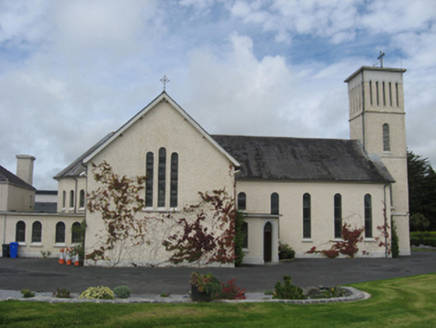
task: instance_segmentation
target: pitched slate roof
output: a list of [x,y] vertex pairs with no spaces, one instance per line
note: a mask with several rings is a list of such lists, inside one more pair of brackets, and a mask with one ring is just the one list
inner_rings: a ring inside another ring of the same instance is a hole
[[394,180],[380,160],[376,156],[371,159],[364,153],[358,141],[354,140],[326,139],[286,138],[274,137],[257,137],[213,135],[212,137],[241,164],[240,173],[236,176],[237,180],[254,180],[258,179],[267,180],[310,181],[374,182],[393,182]]
[[0,183],[9,183],[17,186],[23,188],[31,190],[36,190],[36,188],[35,188],[26,182],[0,165]]
[[85,158],[90,154],[93,152],[110,138],[114,133],[115,132],[111,132],[85,152],[67,167],[56,175],[54,179],[58,180],[62,178],[71,177],[78,177],[82,175],[86,170],[85,166],[82,163],[84,158]]

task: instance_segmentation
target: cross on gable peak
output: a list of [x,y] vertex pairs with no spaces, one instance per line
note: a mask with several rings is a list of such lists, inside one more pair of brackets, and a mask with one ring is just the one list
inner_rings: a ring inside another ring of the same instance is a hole
[[164,77],[159,80],[162,82],[163,86],[163,91],[167,90],[166,89],[166,84],[170,82],[170,81],[166,76],[165,74]]

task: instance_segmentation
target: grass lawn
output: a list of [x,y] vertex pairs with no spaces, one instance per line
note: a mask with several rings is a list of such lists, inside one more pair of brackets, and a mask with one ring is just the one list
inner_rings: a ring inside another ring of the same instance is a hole
[[296,305],[280,303],[244,303],[232,304],[214,303],[192,304],[105,304],[85,303],[53,304],[41,302],[0,301],[0,325],[12,327],[62,327],[67,326],[136,327],[178,327],[182,326],[197,327],[211,326],[216,327],[263,327],[394,327],[436,327],[436,274],[430,274],[405,278],[376,281],[350,285],[373,295],[368,300],[351,303],[336,303],[313,305]]

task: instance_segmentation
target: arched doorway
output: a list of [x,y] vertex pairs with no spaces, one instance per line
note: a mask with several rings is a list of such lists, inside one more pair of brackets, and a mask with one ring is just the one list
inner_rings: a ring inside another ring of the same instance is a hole
[[265,263],[273,261],[272,260],[272,224],[269,222],[265,224],[264,229],[264,261]]

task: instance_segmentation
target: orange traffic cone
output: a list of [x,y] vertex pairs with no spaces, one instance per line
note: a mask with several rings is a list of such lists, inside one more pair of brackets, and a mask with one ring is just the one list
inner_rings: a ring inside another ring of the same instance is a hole
[[64,255],[64,250],[63,248],[61,249],[60,250],[59,264],[65,264]]
[[65,253],[66,255],[66,264],[68,265],[72,265],[71,254],[70,255],[70,250],[71,249],[67,248]]
[[79,258],[78,253],[76,253],[75,258],[74,266],[75,265],[76,266],[80,266],[79,262]]

